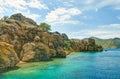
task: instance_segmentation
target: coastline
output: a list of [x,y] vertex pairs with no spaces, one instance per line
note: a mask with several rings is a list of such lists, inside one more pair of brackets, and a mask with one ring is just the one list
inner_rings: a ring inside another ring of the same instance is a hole
[[[111,51],[107,51],[110,53],[106,53],[106,51],[103,51],[102,53],[95,53],[85,52],[87,53],[82,52],[78,52],[72,53],[65,58],[53,58],[53,61],[43,62],[32,62],[24,63],[18,66],[20,67],[20,68],[16,70],[12,70],[8,72],[2,73],[0,76],[4,79],[40,79],[38,78],[43,79],[75,79],[76,77],[81,79],[85,78],[86,79],[92,78],[92,79],[96,78],[111,79],[118,79],[120,78],[119,73],[119,68],[120,64],[115,61],[119,61],[120,57],[119,59],[120,54],[119,50],[112,50],[111,48]],[[113,74],[111,77],[110,74]],[[110,70],[107,69],[109,68]],[[90,72],[93,71],[95,72]],[[97,75],[96,73],[97,71]],[[117,65],[119,66],[116,66]]]
[[[10,16],[9,18],[0,20],[0,25],[2,25],[0,28],[1,33],[0,38],[0,61],[0,70],[5,69],[12,68],[16,66],[17,63],[22,64],[25,62],[38,62],[45,61],[43,62],[50,61],[51,61],[52,58],[66,58],[67,55],[72,52],[82,52],[92,51],[90,52],[97,51],[95,52],[104,50],[103,49],[101,45],[96,44],[95,40],[91,38],[90,37],[87,41],[75,39],[69,39],[67,35],[64,33],[54,32],[50,32],[51,27],[50,25],[46,23],[42,23],[39,25],[33,20],[29,18],[26,17],[20,13],[18,13]],[[47,28],[48,26],[49,28],[49,29]]]

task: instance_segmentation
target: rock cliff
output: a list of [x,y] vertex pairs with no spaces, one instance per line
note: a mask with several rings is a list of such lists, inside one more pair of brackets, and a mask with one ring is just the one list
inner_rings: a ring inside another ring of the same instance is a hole
[[60,32],[48,32],[43,30],[39,28],[35,21],[34,21],[31,19],[27,18],[21,14],[19,13],[17,14],[13,14],[15,15],[10,16],[10,18],[4,20],[0,20],[0,69],[6,69],[4,68],[14,67],[19,61],[29,62],[47,61],[51,59],[52,58],[65,58],[67,54],[71,53],[69,52],[84,51],[102,51],[102,47],[98,45],[95,44],[95,40],[91,39],[87,40],[89,41],[77,40],[72,40],[68,39],[67,35],[63,33],[63,34],[58,33]]

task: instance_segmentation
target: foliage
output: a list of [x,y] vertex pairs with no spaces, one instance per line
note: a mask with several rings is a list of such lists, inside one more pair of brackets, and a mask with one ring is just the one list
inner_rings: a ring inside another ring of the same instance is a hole
[[65,40],[64,43],[65,43],[64,50],[69,50],[70,44],[71,44],[70,40]]
[[44,22],[40,24],[39,27],[40,28],[45,31],[47,32],[51,31],[51,25],[48,24]]

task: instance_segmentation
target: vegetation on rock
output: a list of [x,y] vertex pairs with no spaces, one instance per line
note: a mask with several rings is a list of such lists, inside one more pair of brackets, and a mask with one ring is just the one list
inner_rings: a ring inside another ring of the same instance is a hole
[[38,27],[44,31],[48,32],[51,31],[51,26],[48,24],[44,22],[42,23],[38,26]]

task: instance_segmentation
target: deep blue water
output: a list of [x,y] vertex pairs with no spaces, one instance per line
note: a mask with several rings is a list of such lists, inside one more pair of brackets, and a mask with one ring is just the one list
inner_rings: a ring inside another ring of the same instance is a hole
[[86,53],[82,53],[80,52],[68,55],[67,58],[59,59],[55,59],[52,61],[47,62],[43,62],[29,63],[20,65],[21,68],[17,69],[18,70],[14,70],[1,74],[0,75],[0,79],[120,79],[120,49],[109,49],[109,51],[104,51],[100,53],[101,52],[93,53],[89,53],[91,52]]

